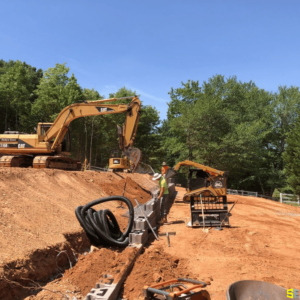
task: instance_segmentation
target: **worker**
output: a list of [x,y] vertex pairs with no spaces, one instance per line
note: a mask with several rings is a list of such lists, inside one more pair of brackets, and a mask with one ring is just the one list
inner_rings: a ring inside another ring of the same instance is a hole
[[167,166],[166,162],[163,162],[162,164],[161,173],[165,178],[165,175],[169,167]]
[[160,204],[161,210],[161,219],[158,224],[162,224],[167,223],[167,204],[169,193],[169,192],[166,179],[161,175],[163,174],[155,173],[152,179],[153,181],[159,180],[160,194],[159,192],[158,199],[160,199],[161,206]]

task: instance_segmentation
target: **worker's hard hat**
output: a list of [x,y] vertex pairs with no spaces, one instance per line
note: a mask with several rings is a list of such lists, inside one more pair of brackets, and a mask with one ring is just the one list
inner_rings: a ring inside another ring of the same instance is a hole
[[160,173],[155,173],[152,179],[154,181],[158,179],[162,176]]
[[162,165],[165,166],[167,165],[166,162],[163,162]]

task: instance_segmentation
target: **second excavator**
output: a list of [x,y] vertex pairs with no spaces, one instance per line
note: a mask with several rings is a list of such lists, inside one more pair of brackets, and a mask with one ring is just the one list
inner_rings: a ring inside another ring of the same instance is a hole
[[166,176],[167,179],[175,175],[178,170],[182,167],[189,167],[187,192],[184,196],[183,201],[190,201],[190,196],[192,195],[213,196],[226,196],[227,192],[227,185],[226,183],[228,175],[228,172],[218,170],[214,168],[197,163],[189,160],[185,160],[176,164],[177,165],[173,168],[168,169]]
[[222,223],[225,226],[229,226],[229,218],[227,200],[227,182],[228,172],[215,169],[189,160],[181,161],[173,168],[168,168],[165,178],[167,179],[175,175],[181,167],[189,167],[187,191],[183,197],[183,202],[190,202],[191,216],[191,222],[187,224],[190,226],[212,226],[219,227]]
[[[135,171],[141,160],[141,151],[133,146],[139,121],[141,110],[141,103],[138,97],[134,97],[112,98],[93,101],[86,101],[82,103],[76,103],[68,106],[61,111],[53,123],[39,123],[37,127],[37,134],[30,134],[14,131],[8,131],[0,135],[0,167],[22,167],[45,168],[72,170],[81,170],[81,162],[73,159],[69,157],[70,153],[71,145],[69,125],[75,119],[88,116],[122,113],[126,113],[126,118],[123,128],[118,127],[119,139],[119,147],[123,152],[125,159],[130,159],[130,167],[131,171]],[[129,104],[109,104],[111,102],[125,99],[132,99]]]

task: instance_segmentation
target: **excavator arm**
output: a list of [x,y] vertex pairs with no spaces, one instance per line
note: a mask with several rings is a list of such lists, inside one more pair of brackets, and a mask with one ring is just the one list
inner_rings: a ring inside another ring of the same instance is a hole
[[[141,103],[138,97],[134,96],[135,97],[112,98],[93,101],[86,101],[83,103],[78,103],[70,105],[63,109],[57,117],[48,131],[44,134],[43,139],[44,142],[53,142],[51,146],[51,150],[55,150],[61,143],[68,129],[70,123],[74,120],[82,117],[100,115],[122,113],[126,113],[126,118],[123,129],[118,126],[119,140],[119,144],[120,148],[136,167],[139,162],[141,155],[140,150],[132,148],[135,138],[141,111]],[[128,105],[124,104],[110,104],[107,102],[111,102],[124,99],[133,99]]]
[[[202,192],[207,191],[216,196],[219,195],[226,195],[226,179],[228,175],[228,172],[215,169],[189,160],[185,160],[176,164],[174,168],[169,168],[166,173],[165,178],[170,178],[176,174],[179,169],[183,166],[192,167],[199,169],[205,172],[209,175],[209,182],[210,182],[209,186],[204,186],[200,188],[196,188],[191,186],[188,188],[189,192],[185,194],[185,198],[193,194]],[[194,179],[197,181],[200,179]]]
[[177,163],[175,167],[174,166],[174,171],[178,171],[181,166],[190,166],[201,169],[206,172],[207,172],[212,175],[219,175],[223,176],[225,172],[223,171],[218,170],[201,164],[187,160]]

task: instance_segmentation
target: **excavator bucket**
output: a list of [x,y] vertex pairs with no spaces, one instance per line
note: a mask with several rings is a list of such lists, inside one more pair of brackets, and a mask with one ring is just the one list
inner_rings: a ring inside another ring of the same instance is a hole
[[168,179],[174,176],[176,173],[174,170],[175,169],[169,168],[168,168],[165,175],[165,179]]
[[124,155],[130,160],[130,164],[131,172],[135,172],[140,163],[141,163],[142,157],[141,151],[137,148],[133,148],[124,151]]

